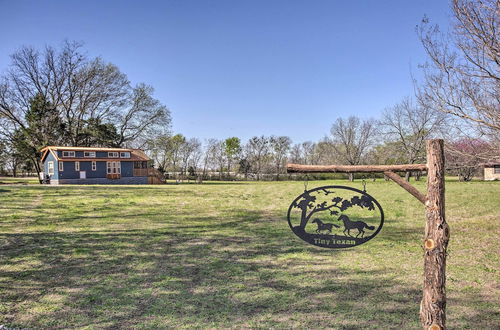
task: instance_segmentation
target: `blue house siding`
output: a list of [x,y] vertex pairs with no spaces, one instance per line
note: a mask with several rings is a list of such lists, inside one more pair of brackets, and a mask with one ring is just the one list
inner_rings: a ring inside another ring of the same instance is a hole
[[133,161],[121,161],[121,176],[124,177],[133,177],[133,165],[134,167]]
[[58,163],[57,161],[51,153],[49,153],[46,158],[44,162],[44,173],[45,177],[49,172],[48,168],[48,164],[50,161],[54,162],[54,174],[51,174],[50,177],[52,181],[52,179],[57,180],[58,178]]
[[[80,161],[80,171],[86,171],[86,178],[105,178],[107,174],[107,161],[96,161],[96,170],[92,172],[92,161]],[[75,161],[62,161],[64,165],[63,166],[63,171],[59,171],[58,179],[80,179],[80,172],[75,170]],[[121,177],[133,177],[133,167],[134,165],[132,161],[121,161]],[[55,163],[58,167],[57,161]]]
[[[132,159],[122,158],[108,158],[108,151],[95,151],[91,149],[81,150],[72,150],[67,147],[65,149],[57,150],[46,149],[45,157],[43,163],[44,173],[48,175],[48,162],[54,162],[54,172],[50,177],[52,184],[147,184],[149,180],[148,176],[134,176],[134,168],[135,160],[146,163],[148,160],[140,150],[137,154],[133,154],[134,150],[126,149],[120,152],[129,152],[133,155]],[[113,179],[107,179],[107,161],[112,162],[120,162],[120,176],[113,175]],[[63,151],[75,151],[75,155],[71,157],[63,157]],[[84,152],[95,152],[95,157],[84,157]],[[63,164],[63,170],[59,172],[59,168],[61,161]],[[79,170],[75,169],[75,162],[79,162]],[[85,172],[85,178],[81,179],[81,172]],[[96,165],[95,170],[91,169],[94,161]],[[115,151],[112,148],[110,152],[116,152],[120,153],[119,149]],[[57,156],[60,160],[56,159],[52,152]],[[56,147],[46,147],[49,148],[58,148]]]
[[[92,161],[80,161],[80,170],[79,172],[75,170],[75,161],[63,161],[63,171],[59,171],[59,162],[54,158],[52,154],[49,154],[44,161],[44,170],[45,174],[48,174],[48,162],[54,162],[54,174],[50,176],[51,182],[55,184],[126,184],[144,184],[148,183],[147,176],[140,177],[138,176],[134,177],[133,173],[134,163],[133,161],[121,161],[121,179],[107,179],[107,161],[96,161],[96,170],[92,171]],[[86,179],[80,179],[80,172],[81,170],[86,172]]]
[[58,181],[59,184],[148,184],[148,177],[123,177],[119,179],[96,178],[78,179],[63,179]]
[[79,172],[75,170],[75,162],[73,161],[62,161],[63,163],[63,171],[59,171],[59,180],[64,179],[78,179],[80,176]]

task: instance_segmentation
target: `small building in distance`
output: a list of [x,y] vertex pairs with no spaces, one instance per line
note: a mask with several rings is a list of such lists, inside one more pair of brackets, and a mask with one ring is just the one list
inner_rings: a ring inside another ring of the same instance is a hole
[[489,180],[487,181],[494,180],[500,180],[500,162],[488,162],[490,163],[485,163],[481,164],[484,169],[484,180]]
[[150,166],[151,164],[150,159],[141,149],[107,148],[78,147],[48,146],[42,149],[43,175],[44,179],[49,179],[51,184],[137,184],[162,183],[161,177],[158,171]]

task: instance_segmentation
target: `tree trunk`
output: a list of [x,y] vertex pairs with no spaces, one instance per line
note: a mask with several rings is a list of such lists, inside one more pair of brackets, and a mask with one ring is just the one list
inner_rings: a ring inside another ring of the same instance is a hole
[[410,171],[409,171],[405,173],[405,179],[408,183],[410,181],[411,173]]
[[421,171],[417,171],[415,174],[415,181],[420,181],[422,174],[422,172]]
[[[41,169],[40,164],[37,158],[33,159],[31,159],[33,163],[35,170],[37,173],[38,180],[40,184],[43,184],[43,177],[42,179],[40,175],[41,173]],[[45,176],[45,173],[44,174]]]
[[17,171],[18,163],[15,161],[14,161],[10,164],[12,164],[12,173],[13,177],[17,177]]
[[354,181],[354,173],[349,173],[348,177],[349,175],[349,181],[352,182]]
[[428,171],[427,188],[426,219],[424,249],[424,276],[423,297],[420,308],[420,318],[423,329],[446,329],[445,323],[446,298],[445,285],[446,253],[449,236],[449,229],[445,219],[445,201],[444,170],[445,166],[443,146],[443,140],[429,140],[427,143],[427,161]]

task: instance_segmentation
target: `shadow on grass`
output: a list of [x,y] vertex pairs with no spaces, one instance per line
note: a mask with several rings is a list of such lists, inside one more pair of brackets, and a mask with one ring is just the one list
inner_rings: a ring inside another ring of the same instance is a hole
[[[219,222],[213,218],[192,219],[192,224],[180,224],[172,228],[133,230],[11,234],[0,233],[0,264],[3,268],[0,279],[5,315],[0,321],[7,325],[48,328],[93,327],[114,329],[120,327],[286,327],[356,329],[385,327],[390,328],[418,328],[418,307],[421,294],[420,290],[406,287],[392,273],[381,268],[368,270],[335,265],[335,258],[350,252],[325,250],[310,250],[305,243],[290,244],[291,232],[270,226],[261,213],[237,210],[238,216]],[[477,327],[487,327],[486,309],[473,318]],[[200,220],[207,224],[198,226]]]
[[166,184],[170,186],[174,185],[181,185],[179,186],[186,185],[229,185],[227,186],[236,185],[244,185],[255,184],[255,182],[247,181],[203,181],[202,183],[192,182],[182,182],[178,183],[174,182],[171,182],[171,179],[169,179]]

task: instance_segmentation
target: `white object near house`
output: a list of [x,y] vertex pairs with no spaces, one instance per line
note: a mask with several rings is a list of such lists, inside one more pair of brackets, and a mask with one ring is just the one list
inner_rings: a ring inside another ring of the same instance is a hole
[[492,162],[488,163],[480,164],[483,166],[484,170],[484,180],[489,180],[487,181],[496,180],[500,180],[500,162]]

